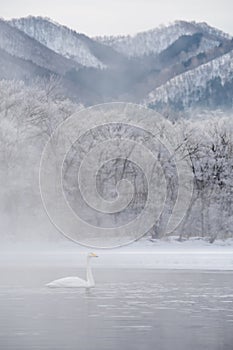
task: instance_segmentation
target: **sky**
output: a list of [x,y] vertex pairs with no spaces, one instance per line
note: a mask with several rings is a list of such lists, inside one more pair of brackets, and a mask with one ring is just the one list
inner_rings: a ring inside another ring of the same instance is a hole
[[103,35],[132,34],[154,28],[162,24],[167,24],[175,20],[188,20],[203,21],[233,35],[233,22],[232,18],[233,8],[233,0],[166,0],[39,0],[35,1],[31,0],[0,0],[0,14],[2,18],[8,19],[18,17],[24,17],[30,15],[48,17],[75,30],[86,34],[90,36]]

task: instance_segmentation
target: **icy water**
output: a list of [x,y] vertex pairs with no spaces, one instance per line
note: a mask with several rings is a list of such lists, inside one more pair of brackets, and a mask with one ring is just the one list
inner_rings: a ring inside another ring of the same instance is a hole
[[168,271],[127,269],[109,269],[95,268],[94,273],[97,285],[93,290],[53,289],[45,288],[44,284],[53,279],[74,274],[84,275],[84,271],[72,268],[54,269],[27,266],[26,268],[1,268],[0,305],[0,350],[7,350],[47,349],[52,350],[142,350],[146,349],[167,350],[233,350],[233,272]]

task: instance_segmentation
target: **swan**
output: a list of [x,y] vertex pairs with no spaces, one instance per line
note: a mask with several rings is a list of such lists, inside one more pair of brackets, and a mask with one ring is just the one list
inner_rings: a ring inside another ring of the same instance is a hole
[[86,272],[87,280],[85,280],[75,276],[73,277],[67,277],[55,280],[45,285],[48,287],[53,288],[90,288],[95,286],[95,284],[90,265],[90,259],[93,257],[97,257],[99,256],[94,253],[89,253],[87,256]]

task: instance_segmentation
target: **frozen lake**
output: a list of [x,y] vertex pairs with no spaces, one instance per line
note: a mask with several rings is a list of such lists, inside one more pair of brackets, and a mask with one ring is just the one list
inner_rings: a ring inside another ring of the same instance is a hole
[[198,271],[138,269],[115,269],[93,268],[97,286],[93,290],[53,289],[45,288],[44,284],[56,278],[77,274],[84,277],[84,270],[72,267],[54,268],[39,265],[35,266],[20,267],[6,266],[1,268],[0,305],[0,349],[25,350],[29,349],[68,350],[148,350],[152,349],[163,350],[177,349],[182,350],[233,350],[233,272],[221,271]]

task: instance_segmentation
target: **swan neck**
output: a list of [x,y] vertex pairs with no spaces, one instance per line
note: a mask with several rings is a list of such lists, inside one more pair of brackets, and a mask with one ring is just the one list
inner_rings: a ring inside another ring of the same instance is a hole
[[90,262],[91,259],[88,255],[87,260],[87,272],[86,270],[87,276],[87,282],[90,286],[94,286],[95,283],[94,280],[92,273]]

